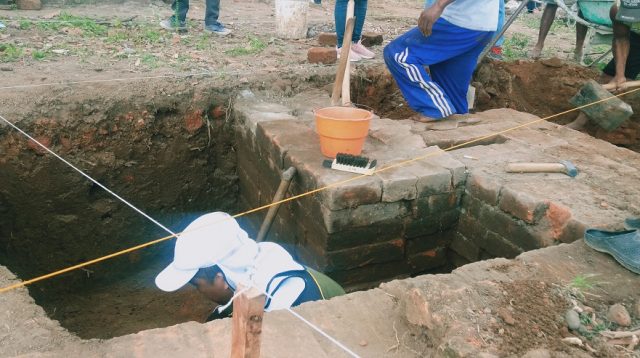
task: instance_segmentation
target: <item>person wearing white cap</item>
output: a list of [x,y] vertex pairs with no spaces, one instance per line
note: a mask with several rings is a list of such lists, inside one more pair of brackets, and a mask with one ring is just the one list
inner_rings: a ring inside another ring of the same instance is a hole
[[241,229],[235,219],[223,212],[215,212],[201,216],[188,225],[178,237],[175,245],[174,260],[156,278],[155,283],[161,290],[169,292],[177,290],[186,284],[191,283],[208,298],[219,305],[218,313],[225,309],[238,286],[255,287],[262,292],[268,294],[265,304],[265,311],[284,309],[306,302],[334,297],[345,293],[341,286],[325,275],[297,263],[286,250],[276,243],[266,242],[257,243],[248,237],[247,233]]

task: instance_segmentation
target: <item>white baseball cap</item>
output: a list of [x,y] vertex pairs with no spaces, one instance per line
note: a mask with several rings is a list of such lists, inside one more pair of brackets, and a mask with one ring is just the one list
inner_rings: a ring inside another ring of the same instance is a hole
[[241,229],[234,218],[224,212],[215,212],[201,216],[188,225],[178,237],[175,245],[174,260],[161,272],[157,276],[155,280],[157,287],[164,291],[170,292],[179,289],[190,281],[195,275],[199,269],[213,266],[219,264],[221,260],[232,254],[249,240],[247,233]]

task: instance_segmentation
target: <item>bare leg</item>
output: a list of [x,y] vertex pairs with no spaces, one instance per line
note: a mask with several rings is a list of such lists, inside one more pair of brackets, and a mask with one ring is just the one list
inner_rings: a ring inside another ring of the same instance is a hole
[[566,127],[576,130],[580,130],[581,129],[586,125],[589,120],[588,116],[584,113],[580,112],[577,118],[572,122],[566,125]]
[[547,3],[543,12],[541,20],[540,25],[538,40],[535,46],[530,53],[530,57],[534,59],[540,58],[541,53],[544,46],[544,42],[553,23],[558,6],[554,4]]
[[[576,23],[576,45],[574,53],[574,57],[575,61],[581,64],[583,59],[583,50],[586,37],[588,29],[584,24]],[[579,12],[579,17],[582,18],[582,14],[583,13]]]

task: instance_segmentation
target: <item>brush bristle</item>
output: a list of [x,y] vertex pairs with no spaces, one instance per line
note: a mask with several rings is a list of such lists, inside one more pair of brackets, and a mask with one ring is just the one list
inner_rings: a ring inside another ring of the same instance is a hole
[[357,167],[366,168],[369,163],[369,158],[365,157],[359,156],[343,153],[338,153],[336,156],[336,163],[339,164],[352,166]]

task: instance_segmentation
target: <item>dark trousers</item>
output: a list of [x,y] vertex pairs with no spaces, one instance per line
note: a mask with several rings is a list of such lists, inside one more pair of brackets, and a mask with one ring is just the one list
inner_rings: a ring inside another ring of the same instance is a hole
[[[220,4],[220,0],[205,0],[206,4],[205,25],[213,25],[218,23],[219,12]],[[177,16],[177,21],[181,24],[185,22],[187,13],[189,9],[189,0],[174,0],[172,7],[174,14],[171,18],[171,21],[175,21]]]
[[[634,32],[630,32],[630,47],[626,65],[625,70],[625,77],[628,79],[636,79],[636,78],[640,72],[640,36]],[[606,66],[602,72],[608,75],[614,77],[616,74],[615,65],[616,67],[615,59],[612,59]]]

